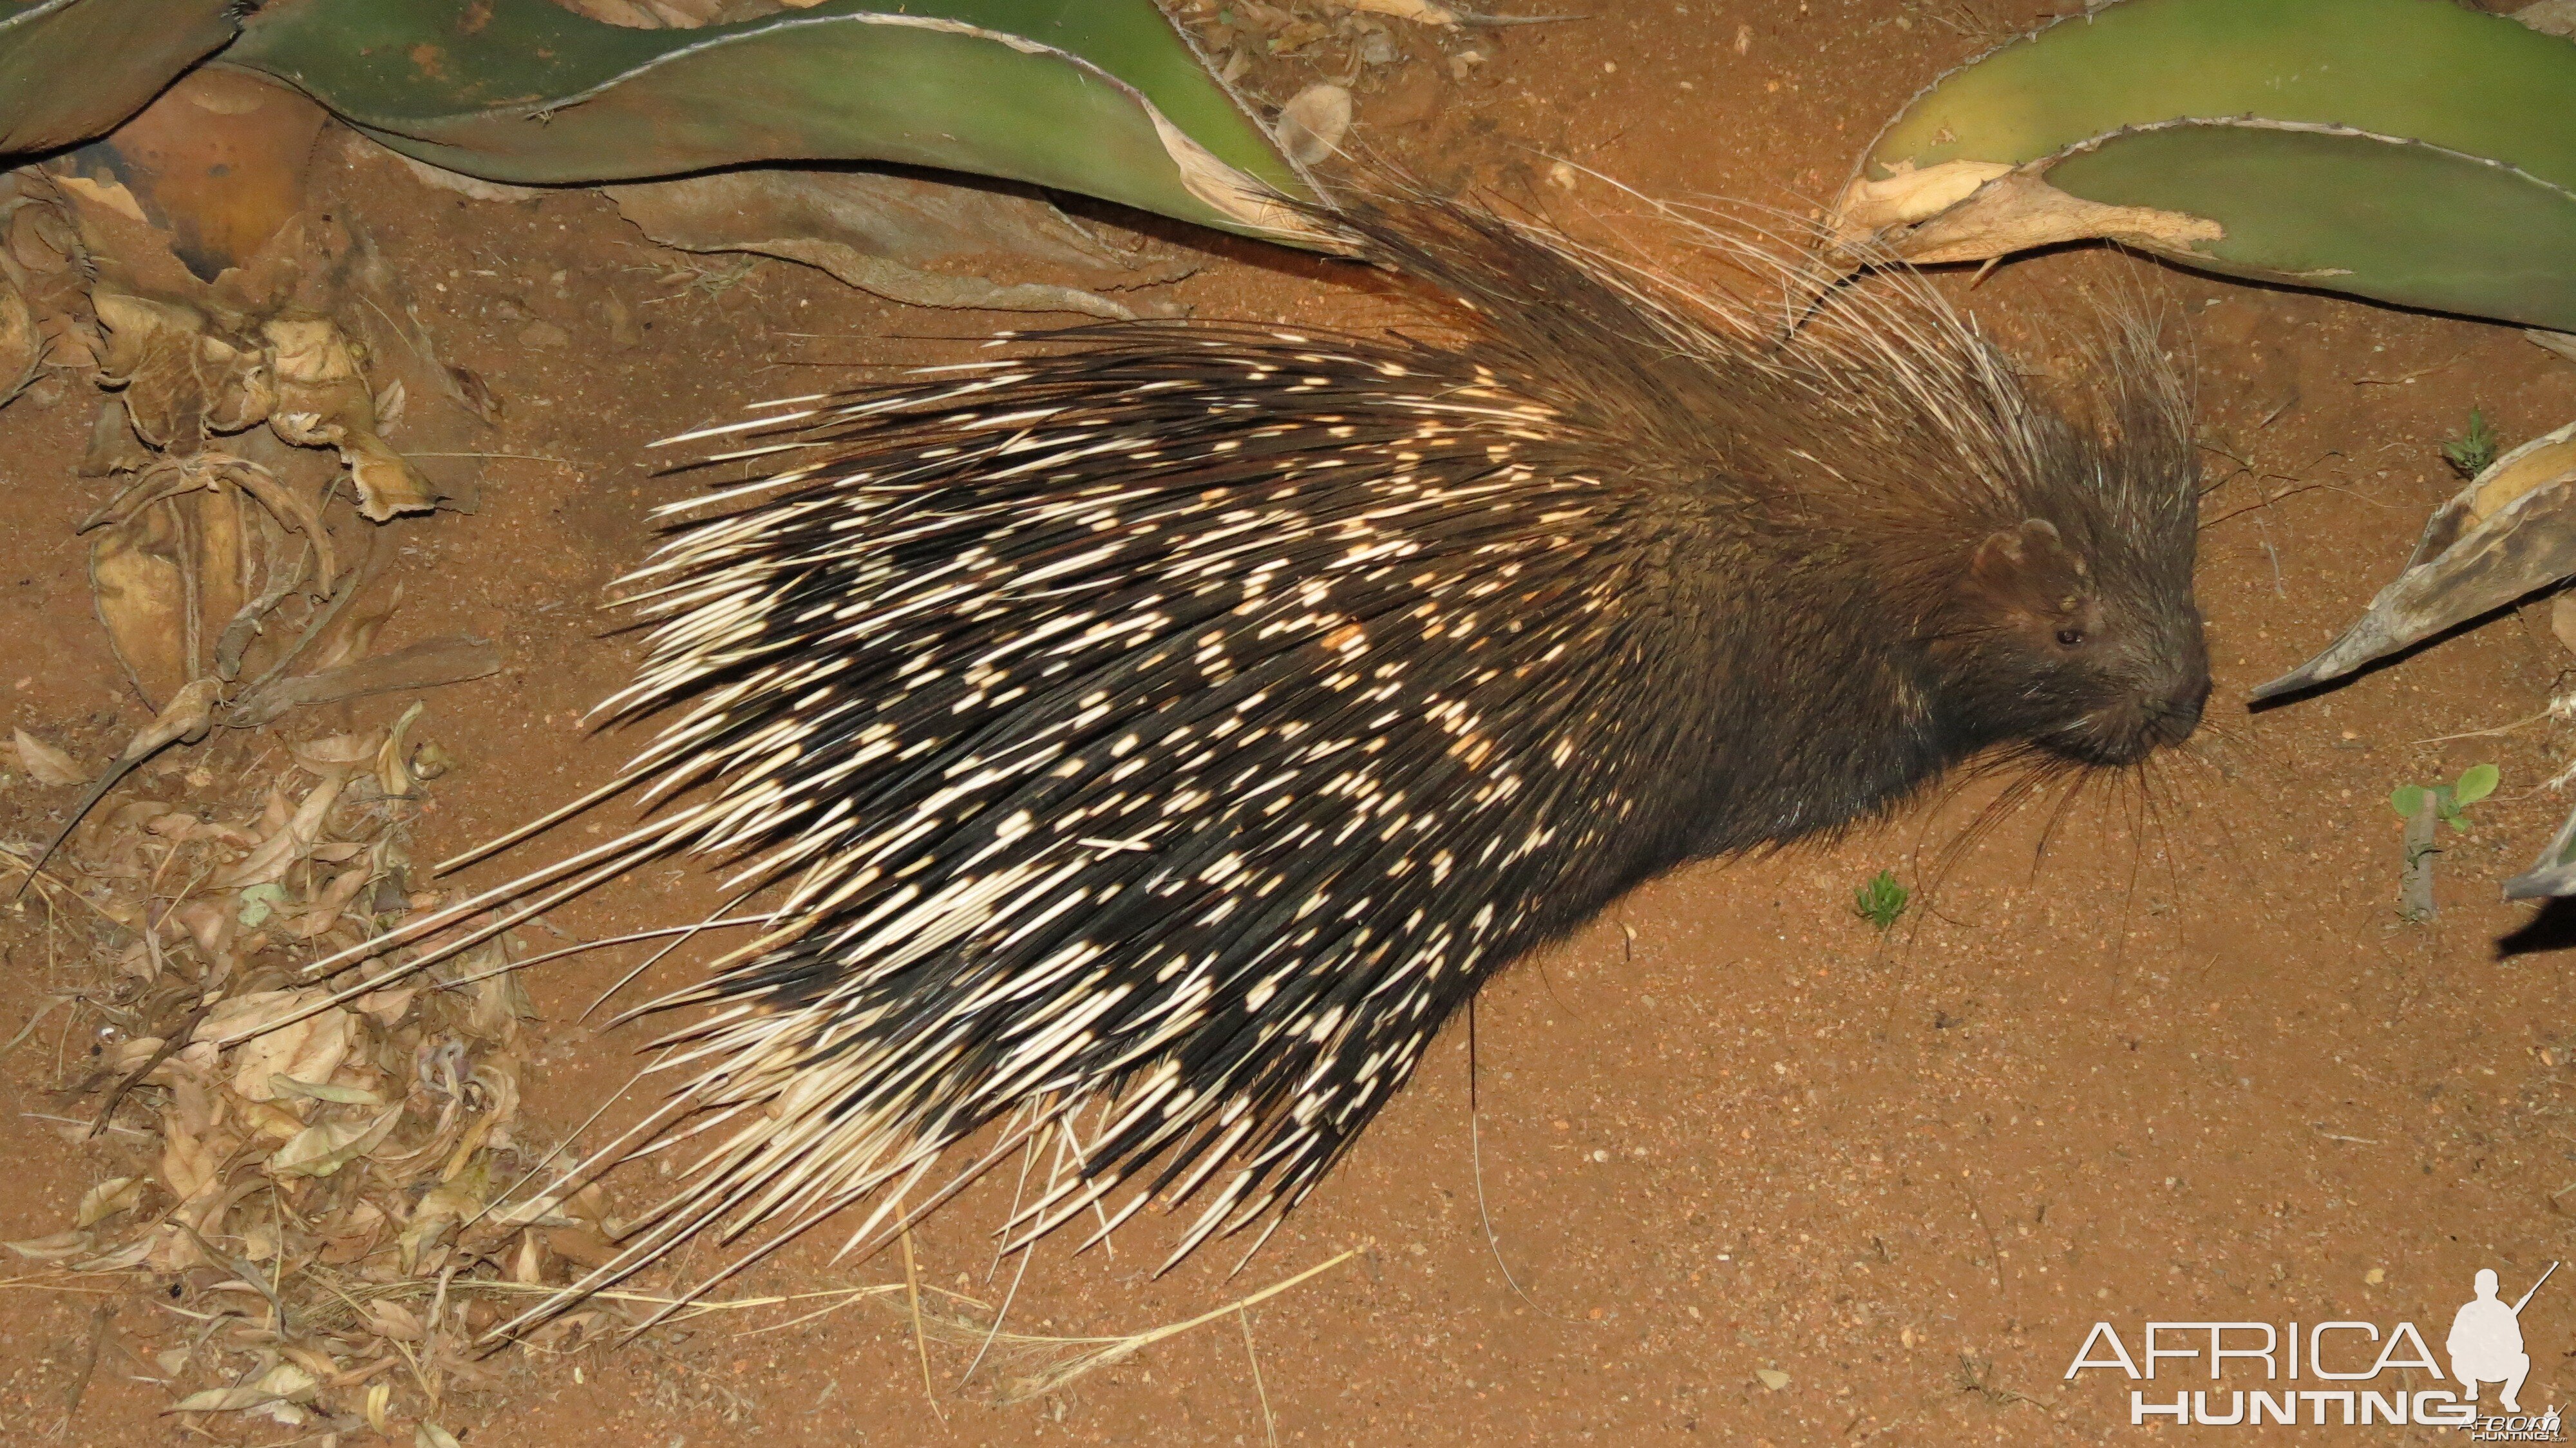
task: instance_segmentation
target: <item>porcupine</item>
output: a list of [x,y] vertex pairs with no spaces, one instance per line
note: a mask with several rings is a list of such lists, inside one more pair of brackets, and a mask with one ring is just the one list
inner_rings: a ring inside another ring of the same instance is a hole
[[714,1222],[789,1234],[880,1191],[865,1240],[949,1150],[997,1119],[1012,1123],[983,1165],[1053,1129],[1078,1163],[1004,1227],[1025,1243],[1090,1210],[1103,1236],[1152,1196],[1207,1199],[1166,1263],[1300,1201],[1413,1070],[1438,1031],[1500,969],[1672,866],[1827,835],[1888,811],[1964,760],[2018,748],[2076,767],[2124,767],[2193,733],[2210,685],[2192,587],[2197,473],[2180,382],[2144,326],[2113,327],[2095,403],[2057,411],[1922,283],[1830,293],[1783,328],[1469,205],[1401,199],[1344,218],[1364,257],[1409,278],[1451,340],[1160,320],[1055,333],[1051,350],[783,404],[732,428],[751,472],[636,576],[650,656],[610,715],[676,714],[620,780],[691,801],[546,873],[569,893],[669,850],[751,856],[740,886],[783,885],[761,935],[659,1007],[709,1008],[667,1041],[696,1074],[675,1096],[707,1150],[689,1185],[646,1217],[596,1287]]

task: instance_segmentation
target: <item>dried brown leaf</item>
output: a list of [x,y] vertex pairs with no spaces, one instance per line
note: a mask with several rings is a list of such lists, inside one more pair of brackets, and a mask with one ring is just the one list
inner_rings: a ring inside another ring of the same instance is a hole
[[245,1036],[235,1052],[230,1085],[245,1100],[261,1102],[275,1099],[269,1078],[274,1072],[306,1081],[327,1080],[347,1055],[355,1039],[358,1019],[343,1009],[333,1008],[296,1020],[289,1020],[328,995],[323,987],[310,987],[299,990],[258,992],[217,1002],[198,1029],[200,1039],[213,1041]]
[[159,1172],[165,1187],[182,1202],[194,1201],[215,1185],[222,1160],[209,1140],[187,1132],[174,1130],[167,1133],[159,1162]]
[[86,1231],[72,1230],[34,1239],[0,1241],[0,1245],[25,1258],[41,1261],[59,1261],[90,1251],[94,1242],[91,1235]]
[[417,1314],[401,1303],[388,1298],[376,1298],[365,1303],[364,1315],[369,1328],[380,1336],[397,1341],[422,1342],[428,1337],[427,1329]]
[[141,1176],[124,1176],[109,1179],[94,1186],[82,1196],[76,1215],[76,1226],[85,1230],[110,1216],[132,1209],[139,1202],[147,1180]]
[[1283,151],[1300,164],[1315,164],[1337,153],[1349,129],[1353,114],[1353,97],[1345,87],[1320,82],[1303,89],[1284,106],[1273,132]]
[[106,344],[101,381],[120,389],[135,431],[155,448],[194,444],[208,433],[237,432],[268,417],[276,398],[275,384],[260,348],[218,334],[204,314],[183,304],[127,295],[99,287],[90,294]]
[[210,960],[223,957],[237,929],[237,919],[232,911],[206,900],[191,900],[175,908],[171,915],[187,932],[202,953]]
[[71,786],[86,783],[89,777],[69,754],[31,735],[23,727],[15,730],[15,744],[20,762],[29,775],[41,783],[56,786]]
[[170,1239],[185,1241],[184,1236],[166,1225],[148,1232],[103,1255],[72,1264],[73,1270],[85,1272],[109,1272],[124,1271],[150,1263],[165,1270],[180,1270],[195,1264],[193,1259],[172,1264],[155,1262],[155,1255]]
[[5,272],[0,272],[0,405],[17,396],[34,380],[42,368],[46,347],[45,339],[25,296]]
[[425,709],[425,701],[415,701],[399,718],[378,753],[375,765],[376,779],[387,797],[407,799],[418,797],[421,781],[412,769],[408,739],[409,730]]
[[359,491],[359,512],[371,521],[383,521],[401,513],[433,510],[440,496],[436,487],[378,435],[374,399],[346,341],[328,319],[280,318],[263,325],[275,369],[277,402],[267,419],[278,436],[295,445],[337,448]]
[[274,1402],[297,1400],[311,1395],[318,1385],[313,1375],[290,1363],[278,1363],[253,1384],[235,1387],[204,1390],[187,1396],[166,1411],[174,1413],[239,1411],[261,1407]]
[[398,1104],[384,1111],[371,1121],[336,1121],[321,1123],[305,1130],[268,1157],[267,1170],[277,1177],[328,1177],[353,1161],[369,1155],[389,1136],[403,1113]]
[[293,864],[304,858],[319,840],[324,820],[343,789],[344,779],[326,776],[305,797],[288,820],[239,863],[216,876],[210,883],[217,889],[235,889],[279,881]]
[[291,755],[301,767],[321,778],[345,780],[373,768],[375,760],[387,738],[384,729],[372,729],[334,735],[290,747]]

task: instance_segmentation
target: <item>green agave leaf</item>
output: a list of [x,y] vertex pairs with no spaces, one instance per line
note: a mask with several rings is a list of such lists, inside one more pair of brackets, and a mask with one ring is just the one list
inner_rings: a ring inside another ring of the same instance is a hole
[[1861,169],[1870,177],[1962,159],[2017,164],[2040,160],[2109,130],[2182,118],[2251,117],[2343,127],[2405,137],[2506,162],[2566,186],[2576,180],[2576,44],[2447,0],[2124,0],[2084,16],[2071,17],[1988,54],[1923,91],[1874,143]]
[[230,0],[48,0],[15,8],[0,20],[0,155],[11,156],[60,149],[107,132],[140,109],[181,73],[231,40],[237,31]]
[[1275,199],[1312,200],[1314,192],[1148,0],[940,0],[899,13],[841,0],[743,23],[688,30],[639,30],[604,25],[540,0],[340,0],[268,7],[218,60],[290,83],[378,141],[419,160],[484,179],[525,184],[623,181],[761,161],[869,160],[939,167],[1065,189],[1232,231],[1318,241],[1316,227]]
[[2576,192],[2500,162],[2420,142],[2351,131],[2295,128],[2259,123],[2186,123],[2117,133],[2046,163],[2039,174],[2060,193],[2097,208],[2132,208],[2211,223],[2210,233],[2175,241],[2161,224],[2148,234],[2158,250],[2215,271],[2259,280],[2287,280],[2419,307],[2500,318],[2563,331],[2576,329]]
[[2412,305],[2505,318],[2565,330],[2576,321],[2576,44],[2441,0],[2126,0],[2011,44],[1928,88],[1881,136],[1858,167],[1837,208],[1840,238],[1921,262],[1979,260],[2066,240],[2108,237],[2232,275],[2318,286]]

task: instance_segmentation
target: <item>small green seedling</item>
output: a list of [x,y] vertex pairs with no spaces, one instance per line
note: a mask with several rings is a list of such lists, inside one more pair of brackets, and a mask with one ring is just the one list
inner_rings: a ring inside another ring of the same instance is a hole
[[2452,784],[2431,786],[2405,785],[2393,790],[2388,801],[2406,823],[2404,836],[2405,864],[2401,880],[2399,912],[2402,918],[2418,922],[2431,921],[2436,913],[2432,879],[2434,859],[2442,852],[2436,841],[2437,820],[2450,822],[2455,831],[2467,831],[2466,809],[2491,795],[2500,781],[2500,770],[2490,763],[2471,766]]
[[2454,784],[2433,786],[2405,785],[2394,790],[2389,798],[2392,808],[2403,818],[2412,820],[2420,813],[2429,799],[2440,818],[2462,833],[2469,828],[2464,811],[2493,793],[2500,780],[2500,770],[2491,763],[2469,766]]
[[2494,462],[2499,453],[2498,438],[2489,427],[2480,410],[2472,409],[2466,434],[2441,445],[2441,452],[2450,465],[2464,478],[2474,478]]
[[1882,870],[1855,891],[1854,904],[1855,913],[1870,922],[1875,929],[1883,933],[1891,929],[1907,908],[1911,892],[1898,881],[1892,871]]

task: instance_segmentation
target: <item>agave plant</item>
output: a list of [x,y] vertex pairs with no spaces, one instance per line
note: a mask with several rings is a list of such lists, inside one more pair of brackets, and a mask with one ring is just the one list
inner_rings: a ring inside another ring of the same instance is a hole
[[969,172],[1086,194],[1212,227],[1294,241],[1318,236],[1294,204],[1313,200],[1313,187],[1149,0],[937,0],[896,9],[862,0],[832,0],[750,21],[677,31],[612,27],[543,0],[486,0],[468,9],[442,0],[351,0],[245,8],[231,0],[46,0],[0,19],[0,154],[41,153],[100,135],[132,115],[178,75],[200,63],[252,72],[301,90],[349,125],[403,154],[470,176],[505,183],[584,183],[662,176],[746,163],[831,160],[895,162]]
[[1835,208],[1838,233],[1917,263],[1975,261],[2072,239],[2110,239],[2227,275],[2332,289],[2386,301],[2576,331],[2576,43],[2513,19],[2474,12],[2448,0],[2118,0],[2005,45],[1928,87],[1883,131],[1861,160]]

